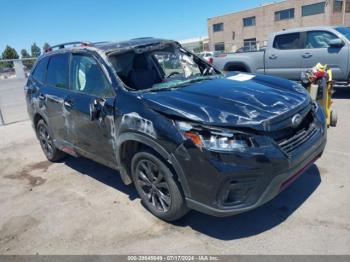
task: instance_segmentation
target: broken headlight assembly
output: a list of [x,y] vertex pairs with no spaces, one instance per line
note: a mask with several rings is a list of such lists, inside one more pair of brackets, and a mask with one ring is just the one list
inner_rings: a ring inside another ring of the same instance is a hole
[[176,125],[182,134],[185,139],[190,139],[195,145],[201,149],[204,148],[211,151],[222,151],[226,152],[235,151],[240,151],[242,152],[253,146],[253,139],[249,135],[239,132],[208,128],[197,125],[193,125],[189,123],[185,122],[176,122]]

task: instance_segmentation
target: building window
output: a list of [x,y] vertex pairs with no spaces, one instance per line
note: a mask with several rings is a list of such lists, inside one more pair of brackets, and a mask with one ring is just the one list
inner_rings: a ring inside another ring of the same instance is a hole
[[302,6],[302,16],[308,16],[320,14],[325,13],[325,2],[320,2],[322,3],[318,3],[309,5]]
[[224,51],[225,50],[225,46],[224,42],[218,42],[220,43],[215,43],[214,47],[215,51]]
[[334,0],[333,5],[333,12],[342,12],[343,8],[343,0]]
[[275,21],[286,20],[295,18],[294,17],[295,10],[293,7],[292,9],[288,9],[275,12]]
[[255,26],[256,24],[256,17],[254,16],[252,17],[243,18],[243,23],[244,27]]
[[257,43],[256,38],[252,38],[250,39],[244,39],[244,51],[247,52],[252,51],[256,51],[257,49]]
[[[334,0],[333,5],[333,12],[343,12],[344,2],[344,0]],[[346,0],[345,3],[345,12],[349,13],[350,11],[350,0]]]
[[350,0],[346,0],[345,5],[345,12],[350,13]]
[[213,24],[213,31],[216,32],[223,31],[224,27],[224,24],[222,23],[216,23],[218,24]]

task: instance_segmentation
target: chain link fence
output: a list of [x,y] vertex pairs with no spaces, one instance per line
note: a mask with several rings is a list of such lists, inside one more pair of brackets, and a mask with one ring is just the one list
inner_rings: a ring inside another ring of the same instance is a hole
[[24,94],[24,87],[31,68],[35,62],[36,58],[28,58],[25,59],[0,60],[0,126],[3,125],[25,120],[28,119]]
[[243,41],[227,42],[220,42],[212,43],[210,47],[212,47],[210,49],[214,51],[226,53],[234,53],[247,52],[251,52],[260,51],[265,49],[267,45],[267,41],[257,41],[253,39],[248,39]]

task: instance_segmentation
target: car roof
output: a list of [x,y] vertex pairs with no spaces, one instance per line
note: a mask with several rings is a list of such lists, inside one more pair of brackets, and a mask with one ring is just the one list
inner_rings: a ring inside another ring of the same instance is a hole
[[[50,55],[65,52],[70,50],[87,49],[97,49],[107,54],[109,53],[120,52],[143,46],[152,45],[171,43],[177,43],[176,41],[157,38],[149,37],[144,37],[140,38],[137,38],[125,41],[113,42],[99,42],[95,43],[85,42],[73,42],[64,44],[60,44],[53,47],[55,48],[60,47],[56,50],[51,50],[51,47],[43,56]],[[72,46],[67,47],[71,44]]]
[[123,49],[127,49],[132,48],[139,46],[148,45],[159,44],[167,42],[175,42],[175,41],[150,37],[145,37],[141,38],[137,38],[125,41],[115,42],[102,42],[104,43],[94,45],[95,47],[104,51],[107,52]]
[[333,30],[338,27],[345,27],[340,25],[338,26],[322,26],[306,27],[302,27],[290,29],[286,29],[281,31],[275,32],[274,35],[276,35],[288,33],[293,33],[309,31],[318,30]]

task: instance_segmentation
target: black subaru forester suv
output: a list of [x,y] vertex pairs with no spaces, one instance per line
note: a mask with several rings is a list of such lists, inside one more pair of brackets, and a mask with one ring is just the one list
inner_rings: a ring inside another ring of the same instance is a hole
[[66,155],[86,157],[117,170],[125,184],[134,184],[143,203],[156,216],[167,221],[179,220],[190,208],[216,216],[228,216],[249,210],[261,205],[274,197],[322,155],[326,142],[325,118],[322,109],[312,102],[307,92],[298,84],[275,77],[238,73],[224,74],[174,41],[150,38],[139,38],[128,41],[115,43],[68,43],[50,48],[37,61],[25,87],[28,111],[41,146],[49,161],[58,161]]

